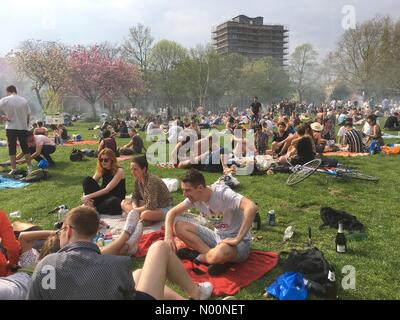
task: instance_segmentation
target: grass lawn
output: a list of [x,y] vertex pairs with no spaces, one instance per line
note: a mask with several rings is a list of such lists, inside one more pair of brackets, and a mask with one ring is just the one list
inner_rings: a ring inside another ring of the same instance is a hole
[[[269,251],[287,251],[293,248],[305,248],[308,236],[308,226],[312,227],[313,241],[335,268],[337,281],[340,288],[339,295],[341,299],[400,299],[400,278],[398,274],[400,237],[399,200],[399,156],[377,156],[347,159],[340,158],[340,162],[380,178],[378,183],[358,181],[342,181],[317,173],[299,185],[292,187],[286,185],[287,174],[279,174],[272,176],[238,177],[241,183],[236,191],[258,203],[263,223],[262,228],[256,235],[263,235],[263,241],[253,242],[253,248]],[[23,213],[22,220],[33,219],[34,223],[51,229],[56,218],[46,213],[56,206],[64,203],[71,208],[80,204],[83,177],[94,173],[96,159],[90,158],[82,162],[74,163],[69,161],[69,154],[72,147],[58,147],[54,157],[58,167],[51,169],[51,180],[31,185],[23,189],[0,191],[0,208],[8,213],[19,210]],[[330,206],[354,214],[367,228],[369,240],[358,242],[348,242],[349,253],[343,255],[335,253],[335,242],[336,230],[330,229],[318,230],[321,223],[319,212],[320,206]],[[241,299],[263,299],[264,288],[268,286],[283,272],[279,266],[256,282],[240,291],[237,297]],[[354,266],[356,270],[356,290],[343,290],[340,285],[342,280],[342,268],[348,265]],[[85,139],[92,139],[95,132],[86,129],[95,125],[87,123],[79,123],[69,128],[69,133],[81,133]],[[184,171],[151,167],[151,171],[163,178],[181,176]],[[295,234],[290,242],[282,243],[283,233],[288,225],[294,226]],[[267,214],[270,209],[275,209],[277,225],[273,227],[266,226]],[[127,192],[131,192],[133,185],[129,170],[129,162],[120,163],[127,174]],[[217,174],[205,174],[207,183],[212,183],[221,175]],[[7,147],[0,149],[0,162],[8,159]],[[175,204],[183,199],[181,193],[173,193]],[[129,139],[118,139],[118,146],[127,143]],[[3,126],[0,130],[0,138],[6,139]],[[400,142],[400,138],[396,140],[386,142]],[[86,146],[91,149],[97,146]],[[141,261],[135,263],[140,266]]]

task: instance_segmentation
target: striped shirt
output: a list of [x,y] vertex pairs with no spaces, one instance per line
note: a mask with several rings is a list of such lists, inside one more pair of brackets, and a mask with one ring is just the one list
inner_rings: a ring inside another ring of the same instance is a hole
[[348,152],[359,153],[365,152],[366,148],[363,142],[362,136],[360,132],[354,129],[350,129],[352,130],[346,132],[344,138],[344,144],[349,146],[348,148]]

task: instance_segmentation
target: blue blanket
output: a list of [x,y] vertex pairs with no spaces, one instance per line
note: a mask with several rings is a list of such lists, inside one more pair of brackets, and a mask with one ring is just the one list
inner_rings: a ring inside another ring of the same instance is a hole
[[15,189],[24,187],[28,185],[30,184],[13,179],[5,178],[4,177],[0,177],[0,190],[5,189]]

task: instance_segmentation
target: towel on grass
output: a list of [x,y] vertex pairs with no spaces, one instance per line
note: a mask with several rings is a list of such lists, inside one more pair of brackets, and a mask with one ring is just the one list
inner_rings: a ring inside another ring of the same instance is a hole
[[84,140],[80,141],[70,141],[64,142],[64,146],[68,146],[85,145],[96,145],[100,142],[92,140],[91,140]]
[[[207,272],[207,266],[201,265],[196,265],[189,261],[182,261],[183,265],[193,280],[193,281],[198,283],[208,281],[212,283],[214,287],[213,295],[218,296],[235,295],[243,288],[262,277],[267,273],[276,267],[279,261],[279,254],[274,252],[252,251],[249,257],[245,262],[237,264],[230,268],[230,270],[219,276],[210,276]],[[135,257],[144,257],[152,244],[157,241],[164,239],[164,231],[162,230],[147,234],[142,236],[139,243],[139,249]],[[198,275],[193,271],[193,267],[205,272],[203,275]],[[177,247],[181,247],[185,245],[178,239]]]
[[337,152],[328,152],[323,154],[323,156],[330,157],[328,156],[346,157],[353,157],[368,156],[371,154],[367,153],[356,153],[341,151]]
[[7,189],[13,189],[22,188],[30,184],[28,183],[22,182],[18,180],[1,177],[0,178],[0,190]]

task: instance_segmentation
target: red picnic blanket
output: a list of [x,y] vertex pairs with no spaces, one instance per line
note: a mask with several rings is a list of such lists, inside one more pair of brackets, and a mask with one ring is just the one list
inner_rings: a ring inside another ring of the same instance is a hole
[[[245,262],[237,264],[230,268],[230,270],[219,276],[210,276],[207,272],[207,266],[201,265],[196,265],[189,261],[181,261],[195,283],[210,281],[214,285],[213,295],[216,296],[234,295],[241,290],[240,289],[245,287],[264,276],[268,272],[277,266],[279,259],[279,254],[274,252],[252,251],[249,257]],[[139,249],[135,257],[143,257],[146,255],[149,248],[154,242],[164,239],[164,231],[161,230],[147,234],[142,236],[139,243]],[[206,273],[202,275],[199,275],[192,271],[194,267]],[[178,247],[181,247],[182,242],[177,244]]]

